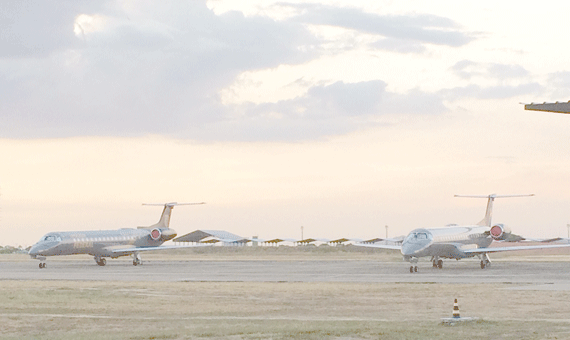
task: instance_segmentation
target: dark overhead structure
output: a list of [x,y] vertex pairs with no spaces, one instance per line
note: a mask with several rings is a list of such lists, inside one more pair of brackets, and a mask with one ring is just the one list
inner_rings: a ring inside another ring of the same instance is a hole
[[537,103],[525,104],[524,108],[527,110],[541,111],[561,113],[570,114],[570,101],[566,102],[545,103]]

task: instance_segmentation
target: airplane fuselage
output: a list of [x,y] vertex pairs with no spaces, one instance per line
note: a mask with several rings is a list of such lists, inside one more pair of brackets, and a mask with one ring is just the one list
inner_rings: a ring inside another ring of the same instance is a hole
[[83,254],[88,254],[100,257],[116,257],[129,255],[133,252],[120,253],[120,249],[124,248],[141,247],[154,247],[159,246],[166,241],[175,237],[176,233],[171,228],[160,229],[160,235],[154,239],[151,234],[154,230],[146,229],[128,229],[109,230],[60,232],[52,232],[47,234],[37,243],[30,249],[29,253],[32,257]]
[[402,242],[401,252],[406,260],[413,258],[429,256],[460,259],[475,256],[472,254],[466,254],[462,250],[466,249],[481,248],[485,248],[489,246],[493,240],[489,235],[489,227],[483,226],[474,225],[470,226],[459,226],[429,229],[423,228],[412,230]]

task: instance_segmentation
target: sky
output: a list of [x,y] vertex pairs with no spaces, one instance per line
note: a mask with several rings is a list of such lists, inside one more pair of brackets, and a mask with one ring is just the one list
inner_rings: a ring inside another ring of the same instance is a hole
[[59,2],[8,0],[0,5],[0,245],[32,245],[46,232],[134,227],[155,224],[161,213],[160,207],[146,207],[141,203],[203,202],[207,205],[175,207],[170,225],[181,235],[200,229],[220,229],[244,236],[301,238],[301,226],[305,237],[334,238],[370,238],[388,236],[404,235],[414,228],[476,223],[484,217],[485,199],[453,198],[453,194],[536,194],[532,197],[497,199],[493,221],[508,224],[514,232],[529,237],[567,236],[570,204],[570,115],[525,110],[521,103],[570,101],[570,71],[566,19],[570,5],[547,0],[529,7],[513,1],[483,1],[463,3],[448,1],[247,1],[221,0],[199,1],[63,0]]

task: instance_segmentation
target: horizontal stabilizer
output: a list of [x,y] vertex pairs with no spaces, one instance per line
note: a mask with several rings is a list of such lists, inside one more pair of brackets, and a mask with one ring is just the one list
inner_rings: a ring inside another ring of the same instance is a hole
[[500,198],[521,197],[525,197],[534,196],[534,194],[529,194],[507,195],[503,195],[492,194],[488,195],[454,195],[454,197],[475,198],[487,198],[488,200],[485,216],[477,225],[482,226],[486,226],[491,227],[492,217],[493,203],[495,198]]
[[182,205],[197,205],[206,204],[205,202],[189,203],[183,203],[172,202],[168,203],[144,203],[141,205],[154,206],[161,206],[172,207]]

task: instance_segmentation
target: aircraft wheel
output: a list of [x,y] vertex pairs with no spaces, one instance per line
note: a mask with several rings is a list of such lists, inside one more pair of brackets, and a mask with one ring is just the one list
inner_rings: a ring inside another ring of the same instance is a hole
[[418,267],[416,266],[414,266],[414,272],[417,272],[418,271]]
[[438,265],[434,259],[432,262],[432,266],[433,268],[437,268],[438,266]]
[[40,263],[39,265],[39,269],[47,268],[46,267],[46,263]]
[[481,261],[480,264],[481,269],[485,269],[486,265],[484,261]]
[[96,263],[100,266],[105,266],[106,264],[106,260],[105,258],[102,258]]
[[412,266],[410,266],[410,273],[413,273],[414,271],[414,267]]
[[442,269],[443,265],[443,261],[441,260],[439,260],[437,264],[437,267],[440,269]]

